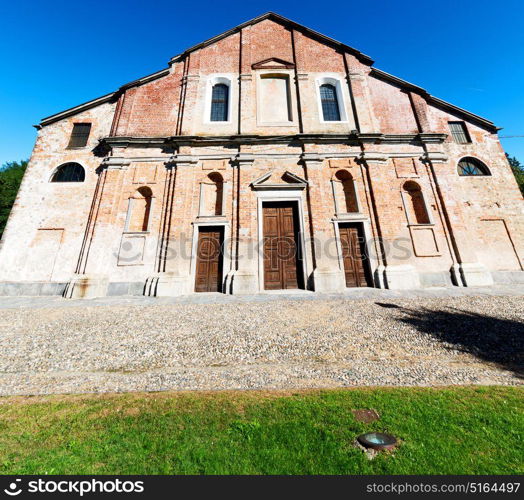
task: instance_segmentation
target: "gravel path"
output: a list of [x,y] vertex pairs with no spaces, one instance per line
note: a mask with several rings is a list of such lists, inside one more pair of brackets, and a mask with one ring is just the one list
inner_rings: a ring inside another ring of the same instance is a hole
[[49,308],[0,309],[0,395],[163,390],[172,389],[238,389],[332,387],[374,385],[520,384],[523,380],[524,310],[522,296],[463,296],[434,298],[345,299],[288,300],[282,296],[278,300],[210,304],[131,305],[91,306],[87,305]]

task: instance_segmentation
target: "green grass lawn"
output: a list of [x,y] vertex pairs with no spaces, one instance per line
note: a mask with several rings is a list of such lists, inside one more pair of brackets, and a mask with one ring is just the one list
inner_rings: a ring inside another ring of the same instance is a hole
[[[0,398],[0,473],[8,474],[489,474],[523,473],[524,389],[507,387],[458,387],[444,389],[380,388],[279,393],[275,392],[164,393],[109,395],[56,396],[32,398]],[[371,461],[352,444],[356,435],[371,430],[391,432],[402,440],[401,446],[392,454],[382,453]],[[367,424],[356,422],[351,409],[375,408],[381,416],[379,421]]]

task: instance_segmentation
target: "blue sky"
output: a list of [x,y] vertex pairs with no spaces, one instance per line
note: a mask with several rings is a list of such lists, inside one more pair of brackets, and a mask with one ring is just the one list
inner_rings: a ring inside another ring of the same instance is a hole
[[[374,59],[376,67],[423,87],[434,95],[489,119],[504,128],[499,135],[524,135],[524,4],[523,0],[491,1],[484,0],[394,1],[381,0],[285,1],[197,1],[188,2],[144,0],[107,1],[20,0],[13,2],[2,2],[0,13],[0,163],[29,157],[35,138],[34,124],[44,117],[115,90],[121,85],[165,67],[170,57],[199,42],[270,10],[278,13],[358,49]],[[524,162],[524,138],[502,139],[506,151]]]

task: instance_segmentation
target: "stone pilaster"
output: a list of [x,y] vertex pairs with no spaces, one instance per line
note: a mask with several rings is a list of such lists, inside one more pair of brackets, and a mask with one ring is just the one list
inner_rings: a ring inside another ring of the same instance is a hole
[[329,182],[326,182],[326,177],[323,173],[324,161],[322,157],[315,153],[303,153],[302,158],[306,178],[308,182],[307,203],[310,222],[311,220],[312,253],[314,257],[313,283],[315,291],[324,292],[341,292],[345,287],[344,271],[340,267],[340,262],[338,257],[333,224],[331,220],[333,216],[333,198]]
[[172,157],[168,163],[169,168],[174,170],[174,180],[171,185],[171,191],[165,200],[166,220],[166,231],[167,235],[164,240],[162,249],[165,261],[161,272],[148,278],[145,290],[145,295],[166,296],[177,296],[191,293],[193,283],[190,282],[190,270],[192,255],[192,241],[193,229],[191,224],[193,219],[193,208],[192,203],[194,199],[193,192],[196,188],[194,170],[199,158],[188,154],[179,154]]
[[251,179],[250,167],[254,164],[254,157],[248,153],[239,153],[235,159],[234,164],[237,171],[237,188],[234,197],[233,210],[237,211],[239,215],[232,230],[234,253],[234,260],[232,269],[226,278],[226,289],[230,289],[233,294],[257,293],[259,289],[258,279],[257,226],[257,202],[256,197],[250,185]]
[[108,266],[116,262],[119,240],[115,235],[119,235],[121,231],[116,230],[115,226],[124,177],[126,171],[130,164],[130,160],[118,157],[109,157],[104,160],[94,196],[93,207],[87,224],[83,243],[79,257],[77,272],[70,280],[63,295],[68,298],[94,298],[106,295],[109,282],[107,275]]

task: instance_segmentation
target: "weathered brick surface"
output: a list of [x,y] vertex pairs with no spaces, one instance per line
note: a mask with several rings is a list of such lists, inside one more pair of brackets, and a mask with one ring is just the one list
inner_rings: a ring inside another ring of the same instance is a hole
[[[307,181],[308,187],[300,192],[305,263],[310,287],[314,285],[314,270],[341,271],[336,238],[336,214],[332,183],[340,169],[349,172],[354,181],[361,211],[356,220],[364,224],[377,286],[383,285],[383,269],[409,268],[420,276],[450,276],[452,267],[468,263],[492,271],[521,271],[524,228],[521,197],[496,134],[478,122],[444,107],[432,105],[423,94],[370,74],[370,67],[353,55],[319,40],[309,33],[267,18],[174,61],[167,75],[123,91],[110,101],[41,128],[35,148],[0,248],[0,281],[69,281],[76,273],[103,277],[112,282],[141,282],[164,273],[178,277],[183,291],[190,292],[194,287],[195,237],[199,223],[225,223],[232,240],[227,242],[227,269],[248,274],[259,284],[260,260],[250,250],[260,239],[258,194],[251,182],[272,171],[268,183],[291,183],[284,173],[289,172]],[[269,70],[253,69],[253,65],[273,57],[295,66],[269,71],[289,75],[292,120],[287,126],[260,125],[257,113],[260,74]],[[340,134],[332,139],[282,142],[276,138],[255,143],[247,139],[197,144],[178,141],[177,145],[122,143],[97,156],[92,152],[101,137],[164,138],[178,135],[230,137],[239,133],[266,136],[282,136],[300,134]],[[327,77],[339,79],[347,121],[322,123],[317,91],[317,79]],[[231,115],[227,123],[210,123],[205,114],[210,79],[218,75],[231,79]],[[153,195],[148,230],[143,235],[125,232],[130,202],[142,186],[150,188]],[[218,217],[205,219],[200,212],[201,184],[216,172],[223,177],[223,213]],[[456,144],[449,135],[443,142],[422,143],[415,133],[449,134],[448,121],[465,120],[472,144]],[[404,189],[407,181],[420,185],[430,223],[423,226],[408,220],[410,198]],[[86,170],[85,183],[48,183],[53,170],[66,161],[80,162]],[[459,177],[456,164],[465,156],[477,157],[490,168],[491,177]],[[72,124],[85,121],[93,124],[88,146],[80,150],[67,150]],[[349,139],[349,132],[357,131],[398,136],[385,141]],[[320,253],[309,238],[329,243],[332,257]],[[383,238],[384,256],[375,237]],[[125,260],[135,252],[138,256],[136,262]]]

